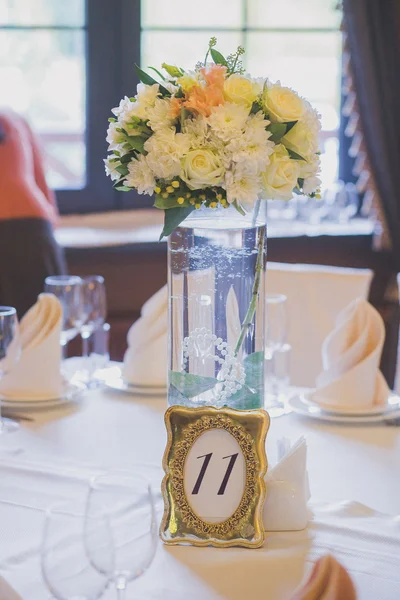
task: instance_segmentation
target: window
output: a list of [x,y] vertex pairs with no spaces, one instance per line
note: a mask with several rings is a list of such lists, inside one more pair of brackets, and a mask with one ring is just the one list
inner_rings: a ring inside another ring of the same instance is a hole
[[116,106],[123,95],[134,95],[137,82],[132,63],[159,66],[165,60],[190,68],[203,56],[210,37],[216,35],[221,52],[231,52],[240,44],[246,47],[245,66],[254,76],[267,75],[293,87],[312,102],[322,114],[323,183],[326,187],[336,178],[337,168],[341,39],[339,30],[340,12],[335,9],[335,0],[234,0],[225,1],[202,0],[201,11],[195,10],[193,4],[183,0],[0,0],[0,106],[9,105],[26,116],[43,140],[49,182],[56,190],[61,212],[85,212],[152,205],[151,199],[144,196],[114,192],[104,173],[103,159],[106,154],[105,134],[111,107]]
[[66,2],[55,2],[51,0],[1,0],[0,5],[0,79],[2,83],[0,90],[0,105],[11,106],[18,112],[24,114],[41,137],[46,159],[48,181],[53,188],[77,189],[84,187],[86,178],[84,133],[85,129],[85,81],[86,61],[85,50],[86,24],[85,5],[83,0],[70,0]]
[[143,69],[150,65],[157,67],[164,61],[191,69],[203,56],[211,36],[215,35],[218,40],[218,48],[225,54],[232,52],[240,44],[247,50],[243,58],[244,67],[254,76],[267,76],[273,81],[278,80],[294,89],[309,100],[318,109],[322,116],[321,149],[322,174],[323,186],[328,187],[336,180],[338,167],[338,141],[341,63],[341,34],[339,30],[341,15],[335,0],[231,0],[227,3],[213,0],[201,0],[201,11],[193,10],[193,4],[183,0],[142,0],[142,49],[141,62]]

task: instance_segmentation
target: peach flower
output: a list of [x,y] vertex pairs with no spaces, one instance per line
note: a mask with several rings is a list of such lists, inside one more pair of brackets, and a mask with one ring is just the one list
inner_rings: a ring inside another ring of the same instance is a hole
[[182,106],[183,100],[183,99],[172,97],[170,101],[170,115],[174,118],[178,117],[180,114]]
[[206,68],[202,68],[200,71],[208,86],[214,86],[223,91],[224,87],[225,76],[227,69],[225,66],[215,64],[210,66]]

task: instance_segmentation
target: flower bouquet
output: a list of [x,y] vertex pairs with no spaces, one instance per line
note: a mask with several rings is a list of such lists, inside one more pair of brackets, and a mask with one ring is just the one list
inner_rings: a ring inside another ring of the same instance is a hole
[[310,103],[291,89],[263,78],[253,78],[244,72],[240,58],[244,51],[240,46],[235,53],[226,58],[215,49],[216,39],[212,37],[203,63],[198,63],[193,71],[186,71],[179,67],[163,64],[164,74],[152,67],[159,81],[135,66],[140,82],[136,97],[122,99],[119,106],[113,109],[107,136],[110,154],[105,160],[106,172],[115,181],[114,188],[121,191],[136,189],[139,194],[155,195],[154,207],[165,210],[165,224],[162,236],[168,236],[194,209],[232,206],[239,212],[249,210],[259,198],[289,200],[295,191],[312,196],[318,193],[320,164],[318,146],[320,119]]
[[264,324],[264,274],[266,262],[266,228],[259,215],[261,199],[289,200],[295,192],[314,196],[319,193],[319,153],[318,149],[319,117],[308,101],[289,88],[262,78],[253,78],[244,72],[241,59],[244,51],[241,47],[225,58],[216,48],[216,38],[211,38],[204,61],[190,71],[164,63],[160,71],[151,67],[154,77],[135,66],[140,81],[136,97],[125,97],[112,112],[107,138],[110,154],[105,161],[106,171],[114,181],[114,189],[155,196],[154,207],[164,210],[164,225],[161,237],[168,236],[170,345],[169,378],[169,402],[194,406],[208,404],[248,409],[263,406]]

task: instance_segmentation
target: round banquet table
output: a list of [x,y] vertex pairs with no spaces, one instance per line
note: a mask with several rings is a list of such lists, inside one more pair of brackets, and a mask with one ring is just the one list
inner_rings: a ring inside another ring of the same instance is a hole
[[[316,558],[330,552],[349,569],[361,600],[394,600],[400,597],[400,516],[400,448],[400,427],[379,424],[366,426],[338,425],[305,419],[292,413],[272,420],[267,439],[267,455],[271,466],[276,461],[276,441],[284,436],[295,442],[302,434],[306,437],[308,449],[308,469],[311,493],[309,526],[304,531],[267,533],[264,547],[258,550],[184,547],[166,547],[160,543],[153,563],[144,576],[129,585],[128,599],[243,600],[287,600],[307,574]],[[19,431],[9,438],[11,452],[0,454],[0,573],[21,595],[24,600],[45,600],[52,597],[43,584],[40,569],[40,544],[45,508],[56,499],[85,496],[89,477],[105,469],[122,468],[146,472],[158,486],[162,474],[160,466],[166,439],[163,417],[166,406],[166,397],[144,397],[127,395],[107,389],[94,389],[83,393],[78,402],[63,407],[27,413],[35,421],[23,422]],[[109,589],[104,596],[105,600],[115,598],[115,590]]]

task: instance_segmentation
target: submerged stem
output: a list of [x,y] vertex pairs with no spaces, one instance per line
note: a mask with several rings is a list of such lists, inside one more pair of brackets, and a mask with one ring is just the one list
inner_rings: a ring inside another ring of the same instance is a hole
[[[257,258],[254,282],[253,281],[252,298],[250,304],[244,319],[239,337],[234,350],[235,356],[237,356],[243,343],[247,330],[253,319],[256,307],[256,304],[260,286],[261,278],[261,274],[263,266],[265,231],[265,227],[261,227],[259,231],[259,236],[257,248]],[[257,216],[256,214],[255,221]]]

